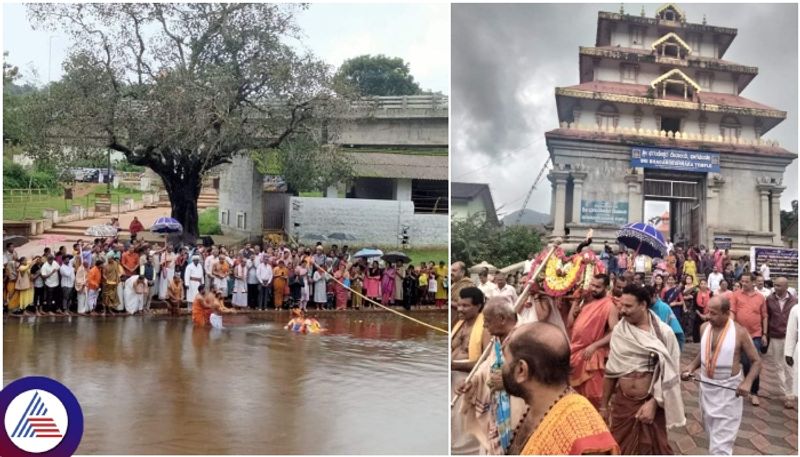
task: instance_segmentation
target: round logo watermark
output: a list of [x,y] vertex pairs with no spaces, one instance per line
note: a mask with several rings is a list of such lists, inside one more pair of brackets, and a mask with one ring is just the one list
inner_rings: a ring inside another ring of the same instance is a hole
[[11,457],[21,456],[60,457],[73,455],[79,444],[83,431],[83,415],[77,400],[67,388],[58,382],[44,377],[27,377],[12,382],[0,392],[0,410],[3,414],[3,433],[0,433],[0,449],[4,449],[3,455]]

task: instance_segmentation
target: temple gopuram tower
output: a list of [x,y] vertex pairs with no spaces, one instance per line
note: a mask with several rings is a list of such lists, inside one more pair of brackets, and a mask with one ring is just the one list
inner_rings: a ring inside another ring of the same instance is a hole
[[[729,247],[733,254],[743,254],[751,246],[781,246],[780,203],[784,170],[796,159],[796,155],[763,136],[787,117],[785,112],[742,97],[741,93],[758,74],[758,68],[722,60],[736,36],[736,29],[689,22],[683,11],[672,3],[658,9],[653,17],[599,11],[595,47],[579,47],[580,85],[555,88],[560,128],[545,133],[553,168],[548,176],[552,184],[552,236],[563,236],[566,247],[575,247],[591,227],[595,229],[595,243],[615,239],[618,227],[629,222],[648,221],[663,224],[674,243]],[[645,207],[668,208],[667,218],[645,216]]]

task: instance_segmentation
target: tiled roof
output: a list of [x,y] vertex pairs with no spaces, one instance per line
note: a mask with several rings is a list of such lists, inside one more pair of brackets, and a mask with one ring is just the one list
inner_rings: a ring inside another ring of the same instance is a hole
[[428,180],[448,180],[448,155],[429,155],[368,152],[351,152],[356,177],[406,178]]
[[451,182],[451,198],[470,199],[476,196],[484,190],[489,191],[488,184],[482,183]]

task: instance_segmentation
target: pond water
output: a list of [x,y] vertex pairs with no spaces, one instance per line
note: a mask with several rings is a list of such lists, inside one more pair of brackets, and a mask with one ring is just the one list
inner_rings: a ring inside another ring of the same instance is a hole
[[[447,336],[397,316],[379,312],[343,313],[320,313],[318,319],[329,332],[323,335],[294,335],[281,328],[290,319],[287,312],[226,316],[224,330],[194,328],[188,319],[162,316],[87,318],[6,318],[3,328],[4,383],[29,375],[49,376],[63,383],[77,396],[85,415],[85,432],[77,454],[447,454],[448,450],[448,347]],[[411,315],[444,329],[448,324],[445,313],[420,312]]]

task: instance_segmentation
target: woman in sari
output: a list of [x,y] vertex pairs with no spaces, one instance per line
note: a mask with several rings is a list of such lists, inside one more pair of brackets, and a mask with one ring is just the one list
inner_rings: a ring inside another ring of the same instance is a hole
[[396,270],[393,264],[389,263],[388,267],[384,270],[381,282],[382,299],[381,302],[384,306],[388,306],[394,303],[395,284]]
[[418,288],[419,280],[414,267],[413,264],[408,266],[403,282],[403,305],[406,310],[410,310],[412,305],[418,305]]
[[30,270],[31,270],[31,264],[26,257],[19,258],[19,266],[17,272],[17,278],[15,286],[16,293],[18,297],[18,308],[27,315],[28,313],[28,309],[33,303],[34,297],[34,293]]
[[364,275],[362,269],[361,265],[354,265],[351,270],[351,288],[354,292],[352,296],[352,305],[354,309],[360,309],[363,300],[361,294],[363,294]]
[[6,265],[4,270],[6,277],[6,293],[5,298],[9,311],[16,311],[19,307],[19,295],[16,291],[16,284],[18,276],[18,262],[14,259],[10,259]]
[[284,261],[282,259],[278,261],[278,266],[273,271],[273,293],[275,309],[280,309],[283,307],[284,299],[286,292],[288,277],[288,270]]
[[74,257],[76,273],[75,274],[75,288],[77,295],[77,311],[79,315],[84,315],[88,313],[87,300],[87,280],[88,272],[84,266],[80,256]]
[[335,307],[336,310],[347,310],[347,303],[349,296],[349,290],[341,283],[345,284],[350,281],[350,276],[347,270],[346,265],[343,261],[339,261],[338,267],[333,276],[336,281],[334,281]]
[[670,275],[667,279],[667,284],[665,288],[662,292],[662,300],[670,306],[679,322],[682,322],[682,318],[684,309],[683,292],[683,286],[678,284],[674,276]]
[[696,260],[689,254],[683,264],[683,270],[684,278],[690,276],[692,277],[691,287],[698,287],[699,283],[697,276],[697,267]]
[[379,301],[381,296],[380,285],[381,273],[378,262],[374,261],[369,269],[368,269],[364,280],[367,297],[375,301]]

